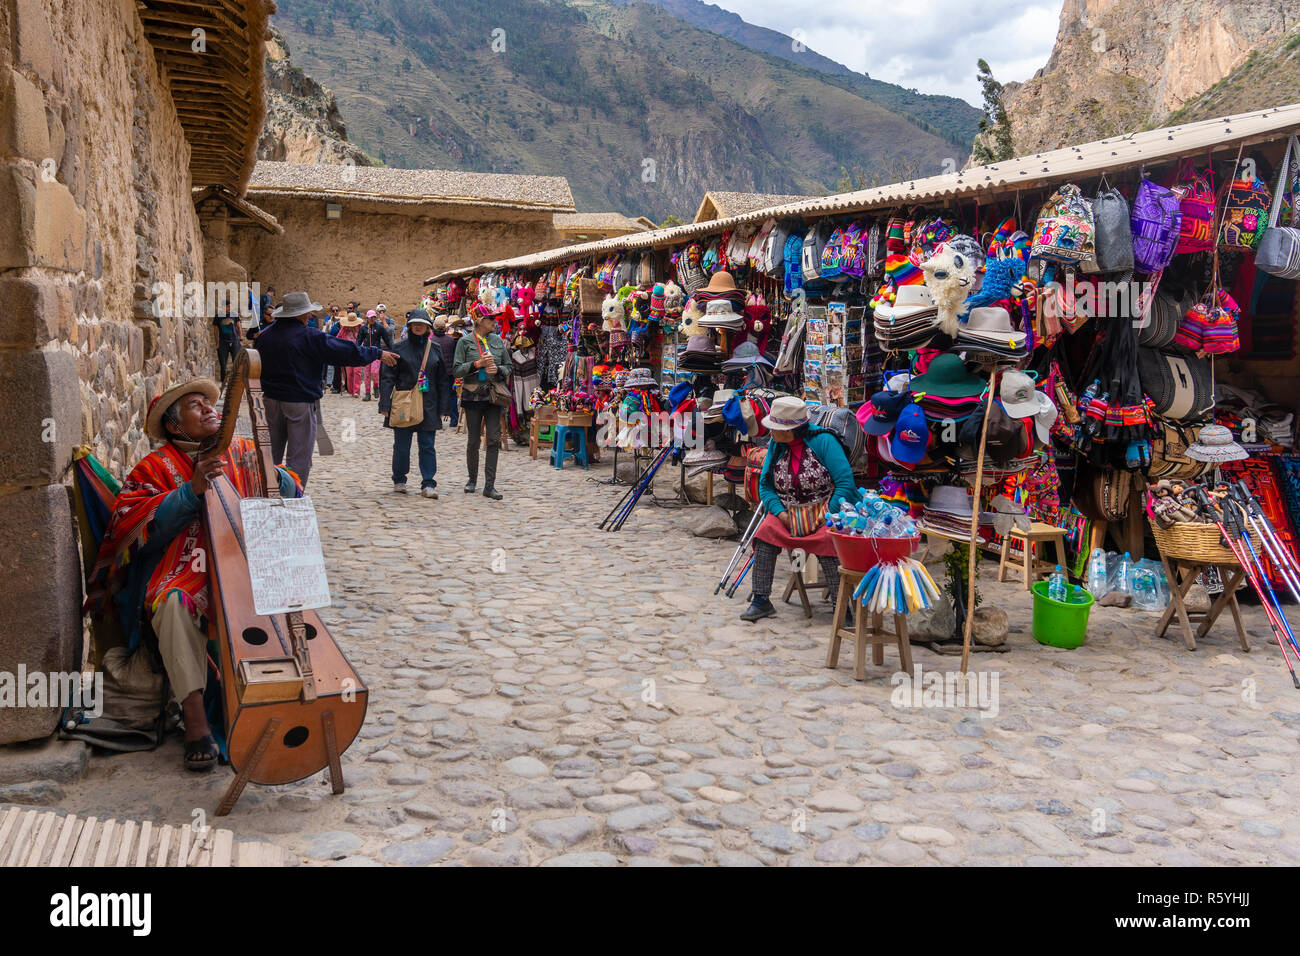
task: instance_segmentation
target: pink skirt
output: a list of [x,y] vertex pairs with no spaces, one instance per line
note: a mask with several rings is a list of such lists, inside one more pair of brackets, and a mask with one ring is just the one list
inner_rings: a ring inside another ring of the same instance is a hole
[[790,550],[799,549],[808,554],[836,557],[837,553],[827,528],[823,525],[814,534],[803,537],[794,537],[777,517],[769,514],[764,518],[755,534],[755,538],[780,548]]

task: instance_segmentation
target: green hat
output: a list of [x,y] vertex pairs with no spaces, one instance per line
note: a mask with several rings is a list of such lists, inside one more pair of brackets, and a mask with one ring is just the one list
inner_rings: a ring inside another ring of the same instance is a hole
[[944,353],[937,356],[932,360],[926,373],[912,379],[909,387],[914,394],[921,393],[930,394],[945,398],[961,398],[981,395],[988,383],[983,379],[968,372],[960,356],[952,353]]

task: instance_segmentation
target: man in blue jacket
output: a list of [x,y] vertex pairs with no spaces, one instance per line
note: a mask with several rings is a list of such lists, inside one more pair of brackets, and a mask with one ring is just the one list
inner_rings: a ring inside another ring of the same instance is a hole
[[278,465],[283,463],[297,475],[303,486],[307,484],[315,446],[324,366],[362,366],[378,360],[391,367],[397,362],[396,352],[360,345],[311,327],[306,323],[323,308],[304,292],[291,292],[286,295],[281,306],[274,311],[275,322],[259,334],[254,346],[262,360],[261,382],[264,394],[274,462]]

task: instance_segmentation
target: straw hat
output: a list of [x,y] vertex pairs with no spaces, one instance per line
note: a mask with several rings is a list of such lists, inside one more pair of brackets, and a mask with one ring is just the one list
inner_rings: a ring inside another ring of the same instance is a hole
[[349,328],[357,327],[363,324],[363,320],[354,312],[350,312],[340,320],[341,326]]
[[213,404],[219,399],[220,387],[211,379],[201,378],[182,382],[167,389],[152,401],[148,407],[145,426],[146,434],[159,441],[169,441],[172,436],[167,433],[162,424],[162,417],[172,405],[186,395],[197,392],[202,394]]

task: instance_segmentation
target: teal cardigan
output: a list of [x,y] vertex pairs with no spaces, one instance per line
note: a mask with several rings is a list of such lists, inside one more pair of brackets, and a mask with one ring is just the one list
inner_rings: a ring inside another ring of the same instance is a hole
[[[853,502],[856,498],[856,485],[851,465],[837,437],[831,432],[821,429],[810,429],[804,438],[805,447],[827,468],[834,482],[834,490],[831,497],[831,508],[838,508],[841,497]],[[786,444],[770,440],[759,481],[759,499],[770,514],[776,516],[788,510],[775,489],[772,470],[776,461],[789,450]]]

